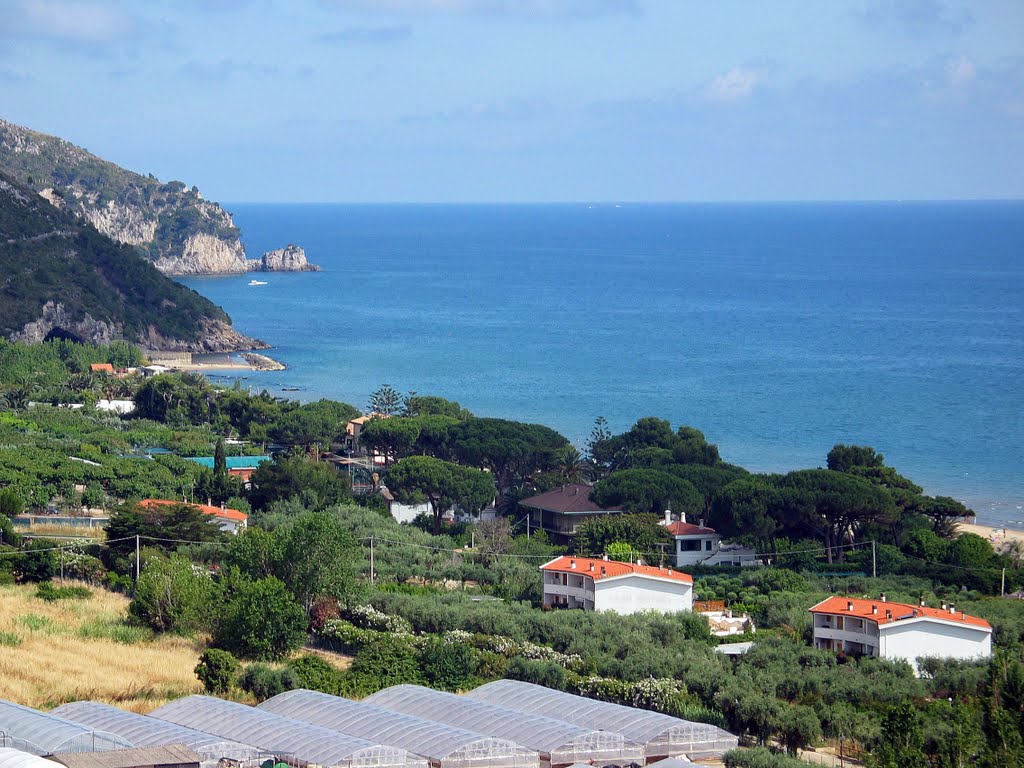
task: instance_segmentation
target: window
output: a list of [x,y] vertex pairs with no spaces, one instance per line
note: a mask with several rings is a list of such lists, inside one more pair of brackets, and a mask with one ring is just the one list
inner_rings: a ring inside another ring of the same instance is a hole
[[679,552],[696,551],[700,551],[701,545],[700,540],[679,540]]
[[705,551],[711,551],[712,547],[712,541],[709,539],[704,542],[705,546],[704,547]]

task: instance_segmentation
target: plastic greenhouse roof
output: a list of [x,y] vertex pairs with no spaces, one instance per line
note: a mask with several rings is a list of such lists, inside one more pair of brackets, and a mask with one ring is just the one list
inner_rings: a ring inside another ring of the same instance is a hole
[[286,717],[307,722],[349,735],[399,747],[447,765],[474,766],[506,766],[510,768],[538,768],[540,761],[538,753],[511,740],[490,736],[423,718],[311,690],[298,689],[281,693],[256,707]]
[[620,763],[644,763],[644,748],[642,744],[625,738],[620,734],[577,725],[561,720],[517,710],[415,685],[398,685],[375,693],[365,699],[367,703],[449,724],[459,724],[468,729],[513,740],[552,756],[551,763],[615,760]]
[[577,725],[613,731],[646,745],[648,758],[686,754],[691,757],[718,755],[737,746],[737,737],[713,725],[689,721],[663,714],[608,702],[603,702],[516,680],[499,680],[483,685],[465,695],[471,699],[491,703],[526,712],[561,718]]
[[336,766],[406,766],[410,763],[406,750],[378,744],[300,721],[282,717],[264,710],[207,696],[194,695],[173,701],[153,711],[151,716],[243,743],[252,743],[262,749],[287,755],[328,768]]
[[153,717],[126,711],[110,705],[95,702],[81,701],[63,705],[53,710],[55,714],[85,726],[116,734],[140,747],[160,746],[172,744],[183,744],[198,753],[205,761],[217,762],[222,758],[242,761],[261,758],[266,753],[253,746],[225,739],[210,734]]
[[119,736],[83,726],[66,719],[0,699],[0,745],[12,747],[38,755],[48,755],[56,752],[101,751],[122,748],[133,748],[133,744]]
[[[14,748],[0,746],[0,768],[55,768],[56,764],[42,757]],[[0,739],[4,738],[0,735]]]

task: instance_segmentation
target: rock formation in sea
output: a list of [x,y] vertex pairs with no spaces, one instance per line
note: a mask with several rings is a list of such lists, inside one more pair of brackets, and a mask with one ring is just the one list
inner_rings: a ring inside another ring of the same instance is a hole
[[319,267],[308,262],[303,248],[293,244],[289,244],[284,248],[278,249],[264,253],[260,259],[251,260],[247,262],[249,271],[275,272],[290,271],[321,271]]

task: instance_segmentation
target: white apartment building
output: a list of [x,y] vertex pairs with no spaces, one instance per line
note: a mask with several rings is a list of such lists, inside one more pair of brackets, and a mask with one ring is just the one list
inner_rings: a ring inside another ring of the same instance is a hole
[[832,596],[812,607],[814,647],[836,651],[905,660],[916,668],[916,659],[922,657],[970,659],[991,657],[992,627],[987,621],[956,610],[954,606],[945,604],[939,609],[923,606],[889,602],[884,595],[879,600],[873,600]]
[[601,559],[567,556],[562,556],[540,566],[543,580],[543,599],[545,607],[581,608],[585,610],[606,610],[625,615],[650,610],[668,613],[693,610],[692,577],[667,567],[662,568]]

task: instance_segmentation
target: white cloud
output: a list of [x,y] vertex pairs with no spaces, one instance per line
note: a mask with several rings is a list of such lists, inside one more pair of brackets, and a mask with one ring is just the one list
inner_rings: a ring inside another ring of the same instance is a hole
[[961,54],[960,56],[949,60],[946,64],[946,79],[948,87],[954,90],[960,90],[966,87],[975,77],[977,73],[977,68],[974,62],[965,55]]
[[81,44],[99,45],[123,39],[133,34],[136,28],[135,20],[116,6],[103,2],[90,2],[86,0],[13,0],[0,14],[0,34],[15,37],[36,37]]
[[734,67],[728,71],[713,78],[703,89],[703,95],[709,100],[722,103],[734,103],[748,99],[757,87],[761,85],[767,78],[767,72],[762,69],[746,67]]

